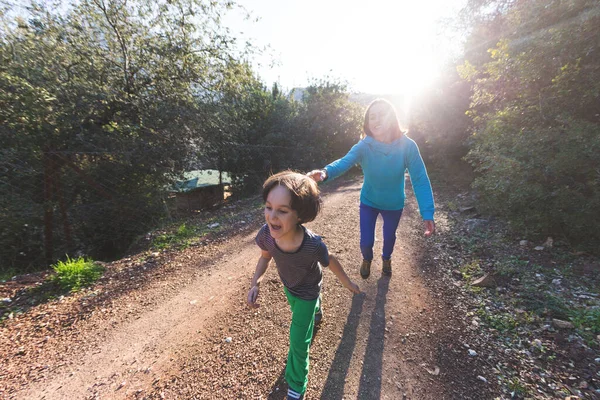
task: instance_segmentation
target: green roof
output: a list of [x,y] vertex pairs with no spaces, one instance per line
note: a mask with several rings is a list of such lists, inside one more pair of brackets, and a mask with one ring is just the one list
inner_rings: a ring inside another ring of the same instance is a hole
[[[186,192],[194,190],[198,188],[219,185],[219,170],[196,170],[194,171],[185,172],[182,180],[179,180],[174,183],[172,191],[181,192]],[[223,184],[231,184],[231,179],[229,174],[223,171],[222,176]]]

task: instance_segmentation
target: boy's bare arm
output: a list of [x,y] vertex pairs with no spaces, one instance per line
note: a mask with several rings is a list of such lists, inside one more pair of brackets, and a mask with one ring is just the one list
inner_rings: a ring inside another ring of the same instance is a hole
[[251,287],[259,285],[262,278],[268,267],[270,261],[272,257],[268,251],[261,250],[261,255],[258,261],[256,268],[255,273],[252,279]]
[[357,284],[351,281],[343,269],[343,268],[339,262],[336,257],[330,254],[329,257],[330,265],[329,263],[329,268],[336,276],[340,281],[345,288],[356,294],[360,294],[361,293],[360,289]]
[[251,287],[248,293],[247,303],[252,307],[256,309],[259,305],[256,303],[259,293],[259,286],[263,276],[267,269],[270,261],[272,257],[268,251],[261,250],[261,255],[257,263],[256,269],[253,277],[251,283]]

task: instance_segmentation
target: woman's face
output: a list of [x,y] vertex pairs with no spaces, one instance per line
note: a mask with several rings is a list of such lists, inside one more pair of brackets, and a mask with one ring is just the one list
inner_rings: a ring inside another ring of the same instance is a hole
[[368,115],[368,126],[375,140],[386,142],[390,141],[393,130],[394,124],[397,124],[392,111],[388,105],[384,103],[376,103],[370,109]]

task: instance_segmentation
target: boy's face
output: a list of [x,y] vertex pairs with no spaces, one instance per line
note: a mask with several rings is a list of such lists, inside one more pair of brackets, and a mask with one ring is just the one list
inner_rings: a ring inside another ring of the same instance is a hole
[[291,194],[286,187],[278,185],[273,188],[269,193],[266,200],[264,212],[265,216],[265,220],[269,227],[271,235],[274,239],[283,240],[293,239],[299,222],[298,213],[291,208]]

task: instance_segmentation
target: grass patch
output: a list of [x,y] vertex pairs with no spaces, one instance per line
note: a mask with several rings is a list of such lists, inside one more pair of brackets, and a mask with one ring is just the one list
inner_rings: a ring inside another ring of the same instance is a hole
[[448,207],[449,211],[454,212],[459,210],[459,208],[458,204],[454,201],[450,200],[447,204],[447,209]]
[[515,316],[509,313],[499,313],[489,312],[483,308],[479,308],[476,313],[484,323],[492,328],[497,330],[500,332],[512,332],[519,326],[519,322]]
[[186,223],[182,223],[177,229],[170,233],[161,234],[155,238],[152,245],[154,249],[160,250],[175,247],[181,249],[187,248],[191,244],[192,240],[202,233],[197,228],[188,226]]
[[475,286],[468,285],[467,287],[471,292],[475,294],[479,294],[484,292],[484,288],[483,287]]
[[104,268],[96,264],[91,260],[87,260],[82,257],[75,259],[71,259],[67,256],[66,262],[60,261],[52,267],[56,273],[49,279],[57,284],[63,289],[73,292],[77,291],[84,287],[91,285],[102,276]]
[[530,310],[534,313],[541,316],[548,316],[561,319],[568,319],[571,313],[569,308],[563,299],[546,292],[541,291],[537,288],[533,287],[522,293],[520,303],[523,308]]
[[469,281],[474,277],[477,276],[481,275],[482,271],[481,267],[479,263],[479,260],[473,260],[473,261],[460,267],[459,270],[461,273],[464,280]]
[[11,268],[4,270],[0,270],[0,281],[6,281],[11,280],[14,276],[18,275],[18,271],[17,270],[13,268]]
[[156,250],[173,249],[182,250],[187,248],[209,233],[218,233],[224,230],[225,226],[228,222],[225,216],[220,218],[211,218],[205,221],[200,226],[196,225],[188,225],[187,223],[183,223],[171,231],[157,236],[152,242],[152,248]]
[[521,275],[526,272],[529,263],[527,260],[523,260],[515,256],[509,256],[505,261],[499,262],[496,266],[496,273],[501,276],[506,277],[511,277]]
[[597,307],[593,308],[581,308],[571,311],[570,315],[570,319],[581,335],[585,339],[588,341],[593,340],[596,335],[600,334],[600,308]]
[[514,377],[508,384],[508,387],[511,392],[511,396],[513,397],[517,396],[518,397],[523,397],[528,396],[529,392],[526,386],[522,384],[518,378]]

